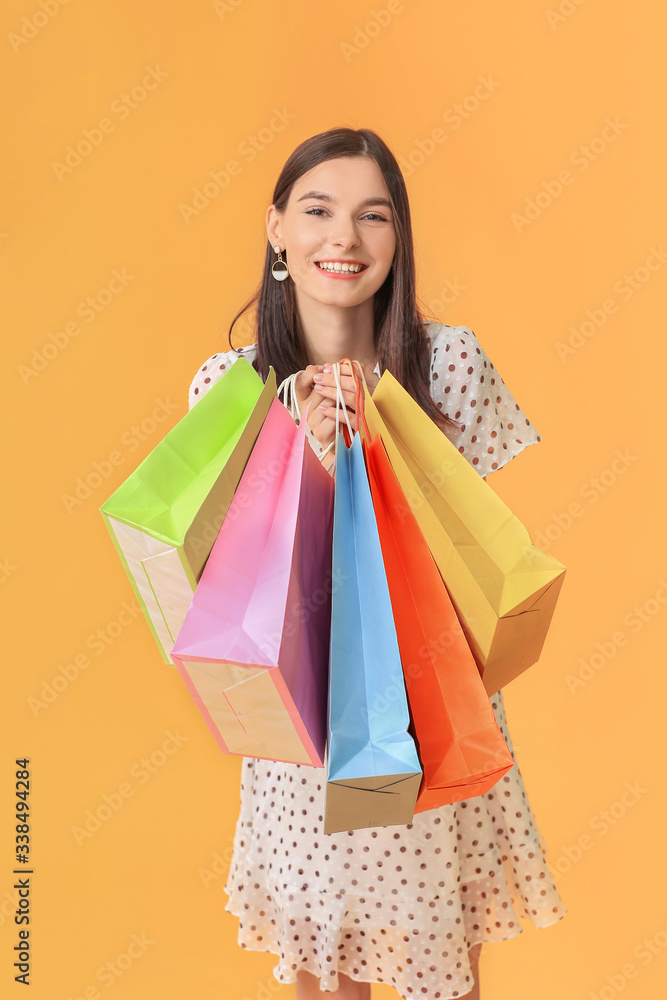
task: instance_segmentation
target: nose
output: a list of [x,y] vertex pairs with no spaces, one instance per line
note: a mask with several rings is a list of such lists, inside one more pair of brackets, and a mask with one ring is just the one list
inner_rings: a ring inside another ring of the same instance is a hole
[[339,219],[332,228],[330,232],[330,242],[332,246],[339,246],[342,248],[350,248],[358,245],[360,241],[358,228],[356,222],[353,220],[346,221]]

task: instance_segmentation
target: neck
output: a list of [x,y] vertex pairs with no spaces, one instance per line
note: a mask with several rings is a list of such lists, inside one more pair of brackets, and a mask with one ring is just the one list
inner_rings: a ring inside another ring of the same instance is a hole
[[309,364],[320,365],[339,361],[346,357],[374,368],[377,360],[374,344],[373,297],[358,305],[344,308],[323,304],[299,295],[297,289],[297,307]]

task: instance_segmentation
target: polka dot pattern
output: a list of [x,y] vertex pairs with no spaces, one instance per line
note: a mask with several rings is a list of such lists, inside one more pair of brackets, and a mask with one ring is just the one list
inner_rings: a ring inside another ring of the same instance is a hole
[[446,428],[445,433],[480,475],[484,477],[506,464],[526,446],[540,442],[541,437],[508,389],[497,370],[480,345],[472,330],[464,326],[454,327],[433,324],[429,331],[432,343],[431,370],[431,394],[441,410],[460,424],[460,430]]
[[[273,952],[280,957],[273,974],[281,983],[292,983],[301,968],[319,978],[321,991],[338,989],[338,972],[360,981],[390,983],[402,998],[450,998],[464,996],[475,985],[467,951],[479,942],[504,940],[522,932],[520,917],[541,928],[556,922],[567,913],[546,865],[546,847],[534,817],[517,763],[487,794],[416,814],[411,824],[323,834],[325,771],[321,768],[244,757],[232,859],[225,889],[229,898],[224,907],[239,918],[238,942],[244,949]],[[514,756],[500,691],[491,698],[494,715]]]
[[190,410],[201,396],[218,381],[218,380],[240,356],[245,357],[251,364],[254,359],[256,351],[256,345],[240,348],[240,353],[232,350],[228,352],[219,352],[213,355],[199,368],[190,385],[188,401]]
[[[336,991],[340,972],[357,981],[389,983],[403,999],[447,1000],[469,994],[474,983],[467,951],[479,942],[508,939],[522,932],[521,918],[541,929],[561,919],[567,912],[545,862],[547,849],[531,808],[516,757],[514,767],[484,795],[416,814],[411,824],[323,834],[325,775],[324,769],[245,757],[242,763],[240,804],[229,874],[224,888],[229,898],[224,907],[239,918],[238,943],[245,949],[275,953],[279,958],[273,974],[280,983],[294,983],[299,969],[317,976],[321,991]],[[502,466],[523,448],[540,440],[469,329],[432,324],[431,394],[441,408],[463,424],[462,431],[445,432],[482,476]],[[198,371],[190,387],[190,408],[239,356],[233,351],[211,356]],[[496,720],[514,757],[501,690],[490,698]],[[242,352],[252,363],[255,344]]]

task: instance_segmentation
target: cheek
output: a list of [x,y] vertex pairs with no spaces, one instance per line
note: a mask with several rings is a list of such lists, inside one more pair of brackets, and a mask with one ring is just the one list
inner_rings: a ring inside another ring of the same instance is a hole
[[313,268],[312,259],[315,255],[315,251],[310,247],[301,246],[297,244],[296,248],[292,247],[292,259],[294,266],[304,273],[309,271]]
[[377,240],[376,244],[370,247],[370,251],[374,259],[382,266],[388,269],[395,255],[396,247],[396,243],[395,239],[385,240]]

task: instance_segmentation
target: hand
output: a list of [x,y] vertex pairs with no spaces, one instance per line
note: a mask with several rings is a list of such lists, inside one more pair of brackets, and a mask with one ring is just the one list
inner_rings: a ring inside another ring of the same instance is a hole
[[[307,403],[312,404],[308,416],[308,424],[324,450],[334,440],[336,424],[336,385],[331,365],[309,366],[296,377],[294,389],[302,413]],[[340,365],[340,385],[351,425],[355,431],[358,430],[355,414],[355,384],[349,361]],[[378,384],[379,378],[369,366],[361,365],[370,394]],[[340,413],[338,422],[345,423],[345,417]]]

